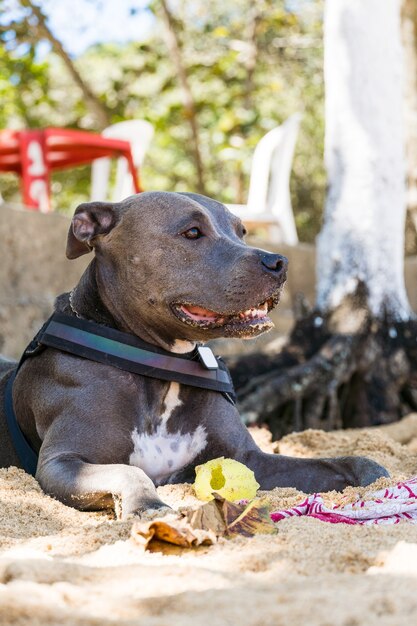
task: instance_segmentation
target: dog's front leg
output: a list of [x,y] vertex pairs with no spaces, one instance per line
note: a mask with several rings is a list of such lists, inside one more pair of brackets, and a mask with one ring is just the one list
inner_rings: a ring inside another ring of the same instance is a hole
[[[169,507],[159,499],[153,482],[140,468],[122,464],[111,464],[107,465],[87,463],[78,457],[66,454],[61,455],[48,459],[43,459],[40,455],[36,477],[44,491],[67,505],[83,510],[94,510],[115,507],[121,519],[125,519],[132,514],[140,515],[146,511],[168,509]],[[120,504],[121,512],[118,510]]]
[[257,480],[260,484],[262,489],[272,489],[276,487],[294,487],[306,493],[311,493],[335,490],[340,491],[349,486],[364,486],[370,484],[382,476],[389,476],[387,470],[377,463],[364,457],[343,457],[316,459],[306,459],[289,457],[276,454],[268,454],[261,451],[252,449],[241,455],[239,459],[253,470]]

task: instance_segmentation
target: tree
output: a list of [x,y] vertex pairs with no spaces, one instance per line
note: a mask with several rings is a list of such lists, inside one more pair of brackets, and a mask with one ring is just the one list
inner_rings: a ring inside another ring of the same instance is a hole
[[96,123],[97,129],[102,129],[109,124],[109,112],[105,106],[91,89],[88,83],[81,75],[74,62],[71,57],[64,48],[62,44],[52,32],[48,25],[47,18],[39,6],[30,0],[19,0],[20,6],[25,10],[19,19],[1,28],[1,31],[9,33],[6,40],[10,40],[10,34],[14,31],[15,38],[20,44],[23,41],[29,45],[32,50],[40,41],[44,40],[48,41],[55,53],[59,56],[72,79],[80,90],[82,95],[91,111]]
[[[319,267],[317,304],[319,309],[326,311],[337,307],[345,296],[356,291],[360,282],[366,286],[369,311],[378,319],[386,317],[396,320],[409,320],[410,310],[405,291],[403,270],[405,206],[405,168],[402,114],[403,106],[402,53],[399,32],[399,0],[386,0],[384,10],[380,10],[378,0],[353,1],[338,0],[327,3],[325,29],[326,132],[325,158],[329,182],[323,228],[318,241],[318,257],[325,262]],[[371,19],[378,11],[378,21]]]
[[174,63],[183,94],[183,102],[185,110],[185,116],[190,126],[192,146],[192,152],[197,174],[197,191],[202,194],[206,194],[204,179],[204,172],[203,161],[200,147],[199,126],[195,102],[190,85],[186,68],[183,57],[181,42],[177,32],[175,20],[167,3],[166,0],[159,0],[162,16],[166,31],[166,37],[167,45]]
[[[192,3],[170,1],[169,8],[193,105],[205,189],[207,194],[226,202],[246,202],[251,157],[257,142],[264,134],[299,109],[303,112],[303,125],[298,139],[292,179],[293,204],[301,239],[311,241],[318,232],[325,186],[324,171],[320,151],[323,141],[322,17],[321,2],[303,3],[303,10],[289,10],[284,0],[241,0],[234,2],[196,0]],[[184,91],[178,79],[178,66],[167,46],[160,2],[156,0],[150,5],[155,14],[155,28],[146,40],[122,44],[104,43],[91,47],[78,57],[70,59],[81,77],[109,113],[111,123],[124,119],[143,118],[154,124],[156,133],[141,174],[145,188],[176,191],[196,191],[199,183],[188,108],[184,104]],[[45,41],[29,9],[23,9],[13,24],[0,20],[0,37],[4,43],[5,64],[0,56],[0,85],[13,105],[0,112],[4,126],[66,126],[96,130],[98,122],[81,90],[75,87],[73,79],[56,46],[46,57],[35,54],[40,40]],[[89,195],[90,173],[87,167],[54,174],[54,207],[70,212],[76,202],[85,200]],[[5,199],[11,199],[17,191],[17,183],[13,187],[0,180]],[[46,17],[49,4],[36,0]],[[36,70],[34,82],[27,66],[32,54],[31,66]]]
[[243,358],[233,366],[242,411],[248,420],[268,420],[276,435],[294,428],[309,427],[327,428],[369,425],[393,421],[417,407],[417,368],[416,323],[412,317],[404,286],[403,270],[405,203],[405,167],[402,119],[402,51],[400,41],[400,0],[327,0],[325,15],[326,161],[329,183],[323,228],[318,241],[318,286],[315,310],[297,322],[286,347],[280,354],[266,358],[258,355]]
[[403,0],[402,5],[402,32],[405,55],[406,80],[405,87],[406,104],[407,152],[408,206],[409,211],[414,224],[415,231],[417,231],[417,2],[414,0]]

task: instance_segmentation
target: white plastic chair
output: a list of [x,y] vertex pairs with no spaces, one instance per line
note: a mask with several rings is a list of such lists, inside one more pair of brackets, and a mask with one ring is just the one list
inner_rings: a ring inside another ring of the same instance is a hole
[[265,226],[269,233],[270,238],[276,241],[293,245],[298,244],[298,237],[291,202],[289,185],[294,151],[301,118],[300,113],[296,113],[291,116],[280,126],[271,130],[258,142],[253,155],[247,205],[231,204],[226,205],[230,211],[241,218],[249,227]]
[[[131,146],[133,161],[136,168],[138,168],[142,165],[144,158],[154,134],[154,128],[149,122],[142,120],[128,120],[111,125],[102,131],[102,135],[109,138],[125,140],[130,142]],[[101,158],[93,161],[92,168],[91,199],[96,200],[103,201],[107,199],[109,191],[109,183],[111,162],[111,158]],[[112,201],[119,201],[126,197],[135,193],[133,185],[132,177],[128,169],[128,165],[125,158],[118,158],[117,163],[116,179],[112,197]]]

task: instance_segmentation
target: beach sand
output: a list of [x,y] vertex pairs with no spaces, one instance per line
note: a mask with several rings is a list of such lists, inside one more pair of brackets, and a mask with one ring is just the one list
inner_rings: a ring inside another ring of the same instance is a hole
[[[283,625],[336,626],[379,626],[417,623],[417,526],[403,522],[394,526],[368,527],[326,523],[310,518],[294,518],[279,522],[277,535],[259,535],[253,538],[220,539],[214,546],[185,550],[173,546],[164,552],[145,552],[129,538],[132,521],[118,522],[111,513],[80,513],[43,494],[37,482],[20,469],[0,470],[0,626],[12,624],[37,626],[56,625],[227,626],[279,626]],[[265,450],[302,457],[353,454],[367,455],[386,466],[393,478],[377,481],[376,488],[417,474],[417,413],[394,425],[373,429],[334,432],[310,431],[289,435],[273,444],[266,429],[252,429],[253,436]],[[160,487],[159,495],[174,508],[197,503],[190,484]],[[303,495],[292,488],[260,493],[269,496],[274,508],[284,508],[300,501]],[[342,494],[325,494],[326,503],[352,500],[364,490],[350,488]]]

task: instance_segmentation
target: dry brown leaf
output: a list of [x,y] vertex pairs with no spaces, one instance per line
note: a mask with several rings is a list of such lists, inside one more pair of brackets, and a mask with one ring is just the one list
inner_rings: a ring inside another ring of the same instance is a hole
[[215,500],[212,500],[202,505],[197,508],[193,507],[185,509],[182,511],[193,529],[200,529],[211,530],[215,533],[217,537],[222,536],[225,534],[227,527],[224,514],[220,506],[217,503],[219,498],[223,503],[223,499],[215,493]]
[[137,521],[133,524],[131,534],[132,539],[137,543],[147,549],[152,540],[156,540],[188,548],[200,545],[211,545],[216,542],[216,534],[210,529],[205,530],[191,527],[186,518],[180,515],[171,514],[161,518],[157,518],[150,521]]
[[216,535],[213,531],[196,528],[191,527],[186,518],[179,515],[169,515],[162,518],[157,518],[153,520],[144,522],[139,521],[134,523],[132,530],[132,538],[146,549],[152,540],[157,540],[187,548],[203,544],[210,545],[216,542]]
[[270,507],[267,499],[255,499],[247,503],[233,503],[226,500],[217,493],[212,492],[215,498],[197,509],[189,509],[186,514],[192,526],[207,529],[211,529],[216,532],[217,536],[241,534],[245,536],[252,536],[256,534],[273,534],[277,532],[276,525],[270,520]]
[[138,521],[133,524],[131,535],[133,540],[145,549],[151,549],[151,543],[162,542],[188,548],[204,545],[213,545],[220,536],[234,536],[239,534],[248,537],[258,534],[273,534],[277,532],[275,524],[271,521],[269,505],[267,499],[256,499],[246,504],[235,504],[227,501],[218,494],[214,494],[215,499],[202,505],[197,508],[193,507],[183,509],[180,514],[172,514],[149,521]]
[[[268,502],[265,498],[253,500],[247,504],[239,516],[232,521],[228,523],[227,530],[228,535],[242,535],[249,537],[258,534],[276,534],[277,530],[276,526],[270,517],[270,507]],[[223,507],[227,507],[231,504],[227,501],[223,503]]]

